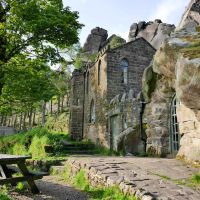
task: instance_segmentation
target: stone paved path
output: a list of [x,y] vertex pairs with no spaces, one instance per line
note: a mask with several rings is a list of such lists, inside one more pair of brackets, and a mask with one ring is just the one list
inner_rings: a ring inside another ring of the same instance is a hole
[[75,189],[69,186],[68,185],[67,183],[57,177],[53,176],[49,176],[47,177],[43,177],[43,179],[38,181],[36,181],[37,185],[41,192],[40,194],[36,195],[32,195],[29,193],[20,194],[15,192],[12,193],[11,196],[13,200],[87,200],[88,198],[86,194]]
[[125,192],[129,191],[129,192],[143,199],[154,199],[150,196],[152,196],[160,200],[200,200],[200,192],[183,185],[178,185],[177,181],[189,178],[200,170],[188,166],[181,162],[174,159],[145,158],[129,157],[97,157],[89,156],[81,157],[75,156],[77,157],[71,157],[67,162],[75,168],[85,168],[89,174],[91,179],[95,182],[104,182],[105,185],[111,186],[114,184],[119,184],[120,188]]

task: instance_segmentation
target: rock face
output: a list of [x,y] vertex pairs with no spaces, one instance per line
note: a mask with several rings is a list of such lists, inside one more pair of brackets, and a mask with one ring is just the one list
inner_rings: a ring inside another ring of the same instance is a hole
[[106,30],[102,28],[97,27],[91,30],[91,35],[90,33],[85,43],[83,48],[84,52],[91,53],[95,53],[99,51],[103,44],[106,40],[108,36],[107,30]]
[[190,27],[195,27],[199,25],[200,25],[200,0],[192,0],[186,10],[178,27],[176,28],[179,29]]
[[[188,24],[182,28],[171,34],[170,38],[167,38],[155,55],[152,65],[146,69],[143,79],[143,91],[147,104],[143,118],[143,122],[146,126],[147,144],[147,149],[152,152],[159,154],[177,154],[178,156],[187,160],[200,163],[200,81],[200,48],[199,44],[200,38],[200,27],[194,26],[193,21],[191,26]],[[174,144],[173,142],[175,137],[180,146],[174,152]],[[193,8],[200,1],[191,1],[194,3],[189,7]],[[192,12],[188,11],[188,16],[185,16],[185,19],[189,19]],[[176,137],[174,133],[175,128],[179,133]],[[174,110],[172,110],[173,102],[176,102]],[[196,24],[200,24],[200,20],[198,20]],[[175,114],[177,118],[175,120],[174,116]]]
[[135,40],[137,38],[142,37],[145,39],[154,46],[154,48],[158,49],[163,41],[167,38],[168,38],[172,31],[173,32],[175,30],[175,26],[170,24],[162,23],[162,21],[158,19],[153,22],[147,22],[142,21],[137,24],[138,23],[133,23],[130,28],[129,37],[129,41]]

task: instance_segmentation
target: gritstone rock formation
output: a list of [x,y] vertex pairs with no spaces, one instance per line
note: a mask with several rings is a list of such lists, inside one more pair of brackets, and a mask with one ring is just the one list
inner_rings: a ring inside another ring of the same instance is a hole
[[200,15],[199,1],[191,1],[191,2],[183,18],[177,31],[171,34],[170,38],[166,39],[157,52],[154,58],[152,65],[148,68],[145,71],[143,79],[143,90],[146,102],[149,102],[146,106],[143,122],[146,123],[147,145],[147,149],[152,149],[159,154],[165,154],[169,153],[170,142],[173,138],[174,135],[169,134],[173,132],[169,125],[172,125],[170,111],[172,103],[172,99],[176,96],[176,106],[177,118],[179,125],[178,127],[180,136],[180,147],[178,152],[178,156],[187,160],[200,163],[200,81],[200,27],[198,26],[200,23],[199,13]]
[[88,36],[83,48],[83,51],[89,53],[95,53],[99,51],[102,46],[102,45],[106,40],[108,36],[107,30],[106,30],[102,28],[97,27],[93,29],[92,29],[90,34]]
[[142,37],[148,41],[150,43],[151,43],[154,48],[158,49],[163,41],[175,30],[175,26],[170,24],[162,23],[162,21],[158,19],[153,22],[147,22],[142,21],[137,24],[138,23],[133,23],[130,28],[129,37],[129,41],[135,40],[137,38]]
[[177,26],[177,30],[180,29],[184,28],[195,27],[199,25],[200,25],[200,0],[192,0],[186,10],[178,27]]

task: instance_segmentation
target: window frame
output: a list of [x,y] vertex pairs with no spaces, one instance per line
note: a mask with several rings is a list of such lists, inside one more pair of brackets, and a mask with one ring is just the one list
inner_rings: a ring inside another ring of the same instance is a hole
[[128,85],[129,80],[128,77],[128,73],[129,63],[128,59],[124,58],[122,59],[121,59],[120,63],[120,67],[122,71],[122,83],[126,85]]

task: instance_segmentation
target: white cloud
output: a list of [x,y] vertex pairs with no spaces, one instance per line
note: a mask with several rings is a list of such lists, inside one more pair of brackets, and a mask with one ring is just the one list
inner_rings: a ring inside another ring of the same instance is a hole
[[159,19],[160,19],[164,22],[166,22],[173,23],[177,21],[177,19],[174,19],[173,16],[180,12],[183,12],[185,8],[189,3],[190,0],[162,0],[158,6],[157,7],[154,13],[150,18],[150,20]]

